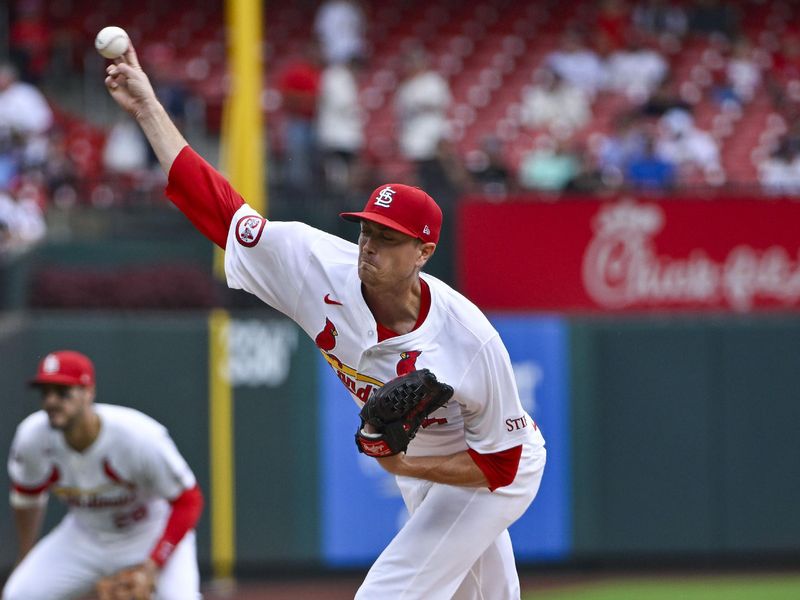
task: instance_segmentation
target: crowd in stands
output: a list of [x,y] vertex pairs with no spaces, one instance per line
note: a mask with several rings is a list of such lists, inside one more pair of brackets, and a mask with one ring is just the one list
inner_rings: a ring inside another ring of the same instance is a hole
[[[614,195],[621,191],[666,192],[693,187],[731,191],[734,185],[781,195],[800,191],[800,27],[790,18],[799,5],[793,0],[618,0],[518,3],[508,0],[448,0],[433,4],[415,0],[405,8],[364,0],[323,0],[292,8],[267,6],[265,54],[267,85],[264,95],[270,163],[269,178],[279,197],[317,197],[320,193],[358,197],[381,181],[399,179],[427,188],[446,208],[465,194],[478,193],[497,199],[530,192],[551,199],[565,193]],[[65,114],[56,95],[42,96],[47,81],[83,70],[87,35],[108,19],[85,0],[51,4],[40,0],[15,0],[10,7],[9,60],[0,66],[0,249],[25,248],[42,237],[47,204],[115,204],[120,188],[131,194],[159,196],[163,180],[137,128],[125,118],[99,128],[88,115]],[[143,39],[138,48],[161,98],[181,127],[192,104],[203,103],[210,133],[216,134],[213,105],[224,93],[224,35],[222,3],[177,2],[172,9],[149,6],[154,15],[110,15]],[[166,32],[159,40],[146,32],[160,26]],[[495,53],[474,50],[495,40]],[[170,9],[172,27],[157,22]],[[183,57],[183,48],[198,48],[196,53]]]
[[11,254],[23,251],[41,239],[45,232],[44,212],[46,199],[41,186],[41,177],[46,169],[49,153],[48,131],[53,124],[53,115],[47,101],[34,85],[19,80],[16,68],[10,63],[0,63],[0,254]]
[[[291,119],[287,119],[283,142],[275,145],[278,181],[284,164],[284,181],[317,188],[322,183],[334,189],[366,189],[381,176],[396,174],[446,196],[478,192],[498,197],[527,191],[550,197],[563,193],[671,192],[677,189],[732,190],[785,194],[800,189],[800,165],[796,128],[800,91],[800,28],[778,19],[791,14],[791,3],[760,1],[726,3],[719,0],[604,0],[596,5],[583,2],[556,26],[544,31],[550,47],[533,41],[525,49],[545,50],[529,72],[529,79],[494,128],[485,126],[477,137],[463,134],[473,122],[480,122],[486,102],[472,97],[488,93],[477,86],[456,96],[451,89],[452,73],[447,54],[426,54],[423,43],[400,43],[393,71],[378,69],[367,86],[362,75],[370,60],[369,3],[352,0],[327,0],[318,11],[315,27],[322,54],[306,64],[306,157],[320,153],[322,170],[298,180],[291,173],[298,163],[292,147]],[[283,110],[292,112],[292,90],[285,76],[276,85],[284,99]],[[748,26],[743,13],[755,8],[762,21],[760,30]],[[741,121],[749,137],[732,139]],[[491,80],[498,73],[486,68],[477,76]],[[337,53],[326,49],[330,39],[341,46]],[[375,99],[381,86],[392,97]],[[558,10],[549,2],[540,10]],[[767,123],[752,125],[765,114]],[[488,21],[498,16],[487,8]],[[391,128],[373,125],[390,121]],[[377,133],[383,140],[366,139]],[[274,112],[280,122],[281,107]]]

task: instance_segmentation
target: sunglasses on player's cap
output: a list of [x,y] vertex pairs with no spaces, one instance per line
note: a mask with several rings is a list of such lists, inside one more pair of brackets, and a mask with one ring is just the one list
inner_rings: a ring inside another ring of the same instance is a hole
[[93,362],[86,356],[78,352],[67,350],[62,350],[47,354],[39,363],[36,375],[29,383],[32,387],[50,384],[66,386],[90,386],[95,384],[95,374]]
[[373,191],[363,211],[340,213],[341,218],[356,222],[363,220],[374,222],[426,242],[438,243],[442,221],[442,211],[435,201],[420,188],[399,184],[390,183],[381,186]]

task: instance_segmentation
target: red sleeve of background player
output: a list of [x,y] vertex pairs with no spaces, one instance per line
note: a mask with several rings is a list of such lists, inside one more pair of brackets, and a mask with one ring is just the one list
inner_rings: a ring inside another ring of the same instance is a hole
[[222,248],[225,249],[228,232],[233,215],[244,203],[242,197],[235,191],[227,180],[192,149],[187,145],[180,151],[169,171],[166,195],[175,204],[203,235]]
[[199,487],[195,487],[185,491],[171,502],[172,509],[163,534],[161,538],[156,544],[149,557],[160,567],[163,567],[169,557],[188,531],[195,527],[202,512],[204,500]]
[[489,483],[489,490],[493,491],[498,488],[511,484],[515,478],[518,468],[523,446],[519,445],[514,447],[500,452],[488,454],[481,454],[471,449],[467,450],[472,459],[484,474]]

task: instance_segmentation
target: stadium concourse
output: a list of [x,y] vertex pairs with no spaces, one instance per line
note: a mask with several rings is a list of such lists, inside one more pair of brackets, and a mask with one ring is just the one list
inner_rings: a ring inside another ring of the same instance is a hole
[[[398,151],[393,103],[403,51],[419,44],[430,54],[432,67],[447,78],[453,97],[450,113],[454,148],[462,162],[473,160],[488,136],[501,140],[504,159],[514,172],[531,150],[552,145],[551,138],[597,155],[605,139],[613,134],[618,115],[635,110],[644,100],[641,95],[601,89],[592,95],[590,120],[566,131],[528,123],[524,103],[542,67],[549,63],[567,32],[580,32],[590,49],[601,57],[619,47],[634,28],[645,45],[663,57],[668,67],[668,80],[678,102],[690,109],[696,129],[709,133],[720,149],[718,169],[685,169],[678,184],[752,189],[759,184],[759,171],[789,128],[798,80],[796,60],[782,45],[792,37],[791,3],[754,0],[726,3],[716,29],[694,13],[709,3],[674,2],[684,21],[673,30],[648,25],[643,19],[650,3],[613,0],[606,2],[515,2],[511,0],[444,0],[433,3],[411,0],[401,3],[364,2],[368,58],[360,92],[366,118],[364,155],[390,179],[407,176],[412,168]],[[71,3],[53,3],[45,17],[50,30],[69,43],[74,54],[106,23],[116,23],[130,32],[146,64],[158,63],[159,73],[180,84],[203,103],[204,124],[211,133],[218,131],[227,82],[222,2],[146,3],[140,12],[112,3],[75,0]],[[287,62],[303,52],[314,35],[314,16],[318,2],[302,3],[268,3],[265,8],[264,49],[266,88],[263,99],[273,153],[281,153],[280,131],[286,114],[277,79]],[[78,159],[81,176],[95,180],[106,133],[81,116],[57,111],[66,130],[69,147]],[[735,60],[740,58],[733,40],[746,40],[753,89],[737,98],[725,82]],[[721,4],[710,2],[711,10],[720,10]]]

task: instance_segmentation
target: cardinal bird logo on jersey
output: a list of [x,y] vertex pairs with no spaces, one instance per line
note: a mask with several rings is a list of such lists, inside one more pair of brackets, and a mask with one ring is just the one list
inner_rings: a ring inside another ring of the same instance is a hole
[[111,465],[109,459],[105,458],[102,464],[105,475],[114,482],[125,487],[133,490],[136,486],[135,484],[125,480],[121,477]]
[[319,332],[315,338],[315,343],[317,347],[326,352],[330,352],[336,345],[336,336],[338,336],[338,332],[334,324],[327,317],[326,319],[325,326],[321,332]]
[[396,366],[396,372],[398,376],[404,375],[416,370],[416,359],[421,355],[422,351],[407,351],[400,354],[401,357]]
[[323,331],[319,332],[315,338],[315,344],[323,353],[328,359],[331,364],[335,368],[342,369],[345,365],[335,355],[330,352],[335,347],[338,334],[336,327],[327,317]]

